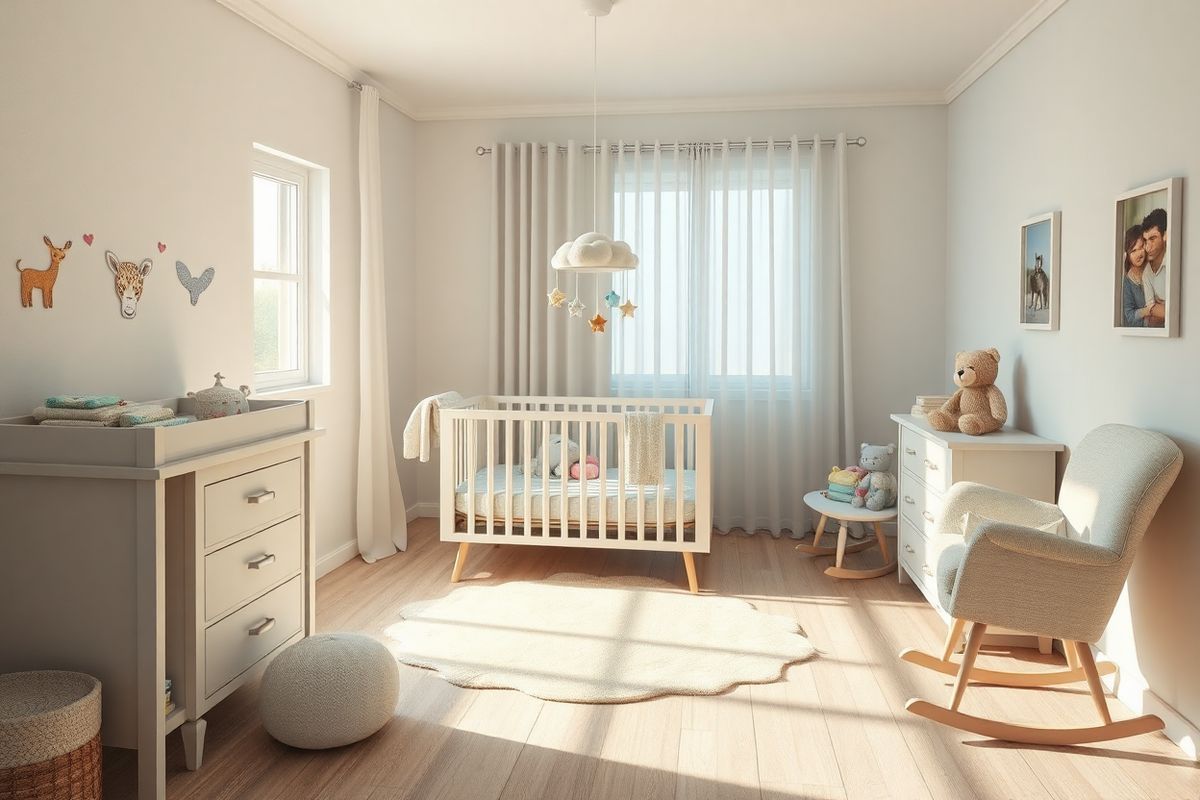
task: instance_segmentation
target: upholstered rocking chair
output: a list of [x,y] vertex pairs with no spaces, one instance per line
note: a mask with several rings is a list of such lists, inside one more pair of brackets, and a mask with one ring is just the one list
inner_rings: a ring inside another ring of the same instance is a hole
[[[1183,454],[1167,436],[1123,425],[1106,425],[1089,432],[1075,450],[1065,472],[1057,507],[970,482],[957,483],[948,493],[941,519],[941,535],[961,534],[959,526],[968,510],[983,518],[961,543],[948,546],[939,557],[937,576],[940,603],[953,619],[942,656],[907,649],[899,655],[903,660],[956,677],[949,709],[915,698],[906,703],[908,711],[940,723],[988,737],[1031,744],[1068,745],[1110,740],[1160,730],[1165,724],[1154,714],[1112,722],[1100,676],[1115,671],[1114,664],[1096,665],[1089,645],[1101,637],[1121,592],[1141,538],[1180,471]],[[969,681],[1008,686],[1038,687],[1086,680],[1103,724],[1080,728],[1048,728],[1019,725],[965,714],[957,710]],[[1068,669],[1047,673],[1018,673],[973,667],[988,624],[1064,640]],[[950,660],[967,621],[972,623],[960,665]],[[1066,537],[1043,530],[1065,518]]]

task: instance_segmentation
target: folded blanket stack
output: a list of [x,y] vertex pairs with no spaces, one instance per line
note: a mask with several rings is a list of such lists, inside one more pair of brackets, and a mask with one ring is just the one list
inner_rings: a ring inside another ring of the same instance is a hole
[[134,404],[111,395],[59,395],[47,399],[44,405],[34,409],[32,415],[40,425],[67,427],[144,427],[182,424],[193,421],[195,417],[176,417],[173,409],[153,404]]
[[831,469],[828,479],[828,489],[826,493],[827,499],[849,503],[853,498],[859,480],[867,474],[866,470],[858,466],[849,467],[845,469],[836,466]]

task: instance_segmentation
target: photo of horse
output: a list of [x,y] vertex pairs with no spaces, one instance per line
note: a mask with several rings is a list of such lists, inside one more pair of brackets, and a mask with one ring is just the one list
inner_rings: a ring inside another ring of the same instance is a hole
[[1059,212],[1054,212],[1025,221],[1021,228],[1021,307],[1019,321],[1022,328],[1042,330],[1058,330],[1058,234]]

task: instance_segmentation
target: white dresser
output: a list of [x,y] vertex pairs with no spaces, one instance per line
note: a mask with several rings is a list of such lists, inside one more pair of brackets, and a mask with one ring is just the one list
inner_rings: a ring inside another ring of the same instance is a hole
[[[1064,449],[1064,445],[1010,428],[981,436],[935,431],[922,415],[897,414],[890,416],[899,426],[898,504],[899,508],[898,531],[899,578],[902,583],[910,580],[917,585],[931,605],[948,621],[948,615],[940,608],[936,584],[936,569],[940,551],[931,538],[939,518],[945,493],[957,481],[972,481],[1048,502],[1055,502],[1056,454]],[[1012,636],[1018,633],[999,631],[989,642]],[[1042,641],[1038,647],[1048,652],[1049,641]]]
[[[285,647],[314,632],[315,550],[310,482],[314,439],[320,435],[311,401],[251,401],[251,413],[168,428],[74,428],[37,426],[27,417],[0,420],[0,587],[13,602],[0,604],[0,672],[51,668],[79,670],[102,680],[102,743],[138,751],[138,799],[165,797],[164,737],[181,728],[189,768],[200,766],[207,711],[261,671]],[[165,678],[172,680],[174,709],[166,713],[163,691]],[[189,414],[192,400],[180,398],[158,401]]]

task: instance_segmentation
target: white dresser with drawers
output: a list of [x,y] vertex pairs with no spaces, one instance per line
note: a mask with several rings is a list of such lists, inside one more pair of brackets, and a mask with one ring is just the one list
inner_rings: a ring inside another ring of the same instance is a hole
[[[78,670],[98,677],[102,684],[102,743],[138,751],[138,800],[165,797],[165,737],[180,728],[189,769],[200,767],[206,723],[202,716],[239,687],[259,675],[277,653],[315,630],[315,555],[311,479],[315,438],[319,436],[312,401],[250,400],[251,413],[166,428],[75,428],[38,426],[28,416],[0,420],[0,597],[0,673],[32,669]],[[186,415],[193,410],[189,398],[156,401]],[[164,683],[171,680],[173,709],[165,706]]]
[[[896,414],[890,418],[899,425],[898,502],[898,532],[899,580],[913,582],[944,618],[949,619],[939,604],[936,583],[936,571],[940,550],[933,537],[946,491],[957,481],[972,481],[1048,502],[1055,502],[1056,456],[1065,446],[1009,427],[980,437],[956,432],[943,432],[933,429],[922,415]],[[1020,634],[1010,631],[997,631],[990,642]],[[1049,641],[1040,641],[1038,647],[1048,653]]]

